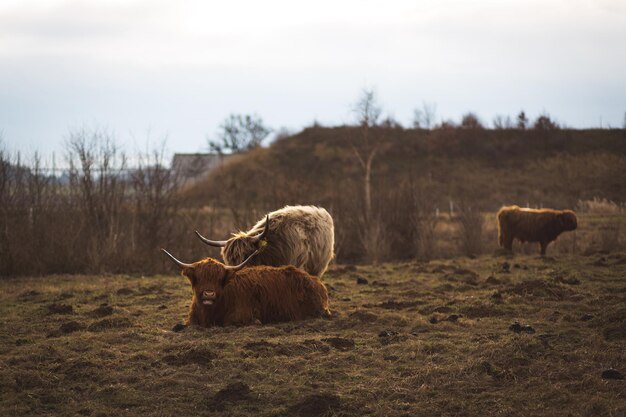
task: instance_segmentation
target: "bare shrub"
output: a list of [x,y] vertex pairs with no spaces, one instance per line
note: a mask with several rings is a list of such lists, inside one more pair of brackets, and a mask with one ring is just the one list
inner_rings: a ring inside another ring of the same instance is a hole
[[460,224],[461,242],[461,248],[464,254],[471,256],[480,254],[482,251],[482,234],[484,218],[481,212],[477,209],[466,203],[464,203],[459,205],[458,215],[457,218]]
[[597,227],[596,231],[592,239],[591,247],[601,252],[606,253],[612,252],[620,248],[620,221],[607,221]]
[[592,200],[579,200],[577,206],[577,210],[582,214],[620,214],[624,209],[618,204],[605,198],[594,197]]
[[379,216],[376,216],[371,218],[368,222],[363,221],[358,234],[360,241],[364,249],[365,258],[368,263],[375,264],[379,263],[388,259],[390,254],[390,244],[384,223]]
[[126,184],[121,174],[126,168],[126,157],[119,149],[113,136],[105,130],[89,130],[84,128],[71,133],[67,143],[68,159],[69,165],[70,191],[74,192],[77,201],[84,234],[83,235],[89,269],[96,271],[103,271],[108,261],[118,254],[122,227],[121,216],[124,200]]
[[137,167],[132,171],[131,178],[135,207],[133,211],[130,240],[131,246],[130,250],[135,253],[140,254],[142,259],[146,260],[148,272],[154,272],[157,262],[158,250],[165,242],[169,242],[174,230],[175,224],[172,220],[176,213],[177,208],[175,171],[167,168],[164,161],[165,153],[164,143],[158,148],[138,155]]

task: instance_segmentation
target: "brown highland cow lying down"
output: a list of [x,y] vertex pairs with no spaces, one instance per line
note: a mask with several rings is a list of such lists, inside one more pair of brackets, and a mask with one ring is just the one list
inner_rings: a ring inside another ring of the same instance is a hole
[[254,253],[238,266],[227,266],[213,259],[209,258],[190,264],[182,263],[166,251],[161,249],[182,269],[181,273],[188,278],[192,286],[193,296],[186,324],[198,325],[203,327],[253,324],[291,321],[330,316],[327,290],[319,278],[310,275],[300,269],[290,266],[277,267],[259,266],[243,268],[258,251]]
[[499,234],[499,242],[500,246],[508,250],[512,250],[512,244],[514,239],[518,239],[522,242],[536,242],[540,243],[541,249],[541,254],[545,255],[548,244],[556,239],[562,232],[574,230],[577,228],[577,219],[575,214],[572,210],[532,209],[522,208],[514,206],[502,207],[497,214]]

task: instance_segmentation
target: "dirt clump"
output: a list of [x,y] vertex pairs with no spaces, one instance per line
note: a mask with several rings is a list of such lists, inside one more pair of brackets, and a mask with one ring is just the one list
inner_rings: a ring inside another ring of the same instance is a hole
[[227,405],[243,401],[250,401],[254,399],[251,395],[251,388],[245,383],[241,382],[229,383],[226,387],[225,387],[217,392],[209,401],[208,408],[213,411],[223,411]]
[[339,410],[342,404],[341,400],[337,395],[321,393],[319,394],[313,394],[305,397],[295,404],[288,408],[286,415],[305,417],[319,417],[328,416]]
[[535,280],[530,280],[519,283],[503,290],[506,293],[518,295],[525,297],[530,296],[552,300],[562,300],[570,296],[574,293],[571,289],[565,288],[550,282],[537,279]]
[[95,332],[100,331],[104,331],[110,329],[123,328],[127,328],[132,326],[131,322],[128,318],[122,317],[115,317],[113,318],[103,319],[95,322],[88,326],[86,330]]
[[378,315],[364,311],[356,311],[348,315],[350,318],[355,319],[361,322],[366,323],[370,323],[375,321],[378,319]]
[[535,333],[535,329],[532,326],[524,324],[520,324],[519,322],[515,322],[509,326],[509,330],[510,330],[516,333],[522,333],[522,332],[531,334]]
[[424,303],[421,301],[400,301],[390,300],[375,304],[367,304],[363,306],[369,308],[374,307],[391,310],[396,310],[409,309],[418,306]]
[[70,305],[59,303],[53,303],[47,306],[48,310],[48,314],[52,315],[53,314],[72,314],[73,312],[73,307]]
[[337,337],[332,337],[326,338],[320,340],[329,344],[334,348],[341,351],[347,351],[355,348],[355,343],[353,339]]
[[135,293],[135,291],[131,289],[126,287],[119,288],[116,293],[118,294],[116,295],[131,295]]
[[48,333],[47,337],[57,337],[84,329],[83,325],[76,321],[69,321],[62,323],[58,329],[49,333]]
[[361,276],[357,276],[356,279],[356,283],[359,285],[366,285],[368,284],[368,280],[365,277]]
[[109,303],[103,303],[98,307],[92,311],[91,311],[90,315],[94,317],[104,317],[112,314],[113,312],[113,307],[109,305],[107,304]]

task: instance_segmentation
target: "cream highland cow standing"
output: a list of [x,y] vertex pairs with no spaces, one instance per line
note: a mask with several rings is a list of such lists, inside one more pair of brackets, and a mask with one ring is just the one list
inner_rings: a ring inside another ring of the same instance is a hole
[[225,265],[239,265],[256,250],[261,249],[257,255],[250,261],[248,265],[261,265],[276,266],[291,265],[301,268],[312,275],[321,277],[326,270],[333,257],[334,237],[334,226],[332,217],[325,209],[313,206],[288,206],[270,213],[246,232],[235,233],[230,239],[223,241],[214,241],[205,238],[196,231],[201,240],[208,245],[222,248],[221,252]]

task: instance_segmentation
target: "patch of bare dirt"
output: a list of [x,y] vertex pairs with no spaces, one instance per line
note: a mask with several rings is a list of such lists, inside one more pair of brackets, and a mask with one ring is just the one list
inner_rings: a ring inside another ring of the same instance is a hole
[[352,349],[355,347],[355,343],[353,339],[337,337],[327,338],[321,339],[321,341],[326,342],[334,348],[341,351],[347,351]]
[[73,312],[73,308],[71,305],[59,303],[53,303],[47,306],[48,310],[48,314],[52,315],[53,314],[72,314]]
[[425,303],[422,301],[401,301],[389,300],[376,304],[365,304],[364,307],[369,308],[375,307],[390,310],[399,310],[412,308]]
[[90,313],[91,316],[96,317],[104,317],[112,314],[113,312],[113,307],[109,305],[107,304],[109,303],[104,303],[92,311]]
[[132,326],[132,322],[128,318],[122,317],[114,317],[100,320],[93,323],[87,327],[87,330],[96,332],[99,331],[105,331],[111,329],[123,328],[127,328]]
[[450,272],[444,275],[444,278],[450,281],[459,281],[474,286],[478,284],[479,275],[475,272],[469,269],[455,268]]
[[135,293],[135,291],[131,289],[126,287],[119,288],[116,293],[118,294],[116,295],[131,295]]
[[253,342],[244,345],[244,349],[251,352],[245,356],[300,356],[309,354],[315,352],[329,352],[330,348],[327,344],[319,340],[310,339],[300,343],[273,343],[265,341]]
[[58,329],[49,333],[46,337],[58,337],[62,335],[72,333],[84,329],[83,325],[76,321],[69,321],[61,324]]
[[289,407],[285,415],[305,417],[322,417],[334,415],[342,407],[342,401],[337,395],[331,394],[321,393],[319,394],[313,394],[305,397],[295,404]]
[[378,319],[378,315],[369,312],[363,311],[356,311],[350,314],[349,313],[349,318],[358,320],[359,321],[365,323],[370,323],[374,322]]
[[236,403],[244,401],[248,402],[255,400],[252,396],[250,387],[244,382],[236,382],[229,384],[225,387],[217,392],[208,402],[208,408],[212,411],[224,411],[227,406]]

